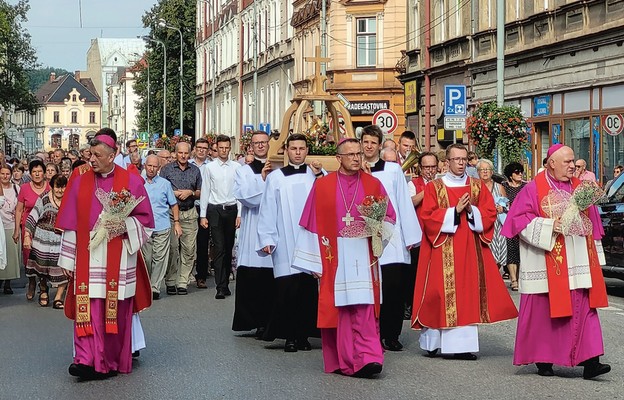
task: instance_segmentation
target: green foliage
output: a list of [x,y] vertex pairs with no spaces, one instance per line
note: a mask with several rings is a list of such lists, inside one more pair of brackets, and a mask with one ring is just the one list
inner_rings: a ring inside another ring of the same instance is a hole
[[149,65],[150,95],[149,94],[150,134],[158,133],[162,136],[163,116],[163,102],[166,103],[166,134],[171,136],[179,124],[179,112],[180,82],[179,75],[180,53],[180,37],[177,31],[171,29],[158,27],[158,21],[161,17],[171,26],[180,28],[183,35],[183,98],[184,102],[183,133],[194,135],[195,127],[195,77],[196,69],[195,34],[196,2],[181,0],[159,0],[142,18],[144,27],[151,29],[149,36],[165,43],[167,54],[167,68],[166,75],[167,79],[166,100],[163,95],[163,50],[162,45],[150,41],[146,43],[147,49],[145,56],[146,63],[139,63],[135,86],[135,90],[140,98],[137,104],[139,110],[138,117],[139,130],[147,132],[148,88],[147,65]]
[[522,116],[520,108],[515,106],[506,106],[498,107],[495,101],[479,104],[467,121],[467,132],[472,142],[476,146],[477,152],[482,158],[493,160],[494,150],[499,147],[504,164],[512,162],[520,162],[529,145],[528,140],[528,125],[526,119]]
[[30,91],[34,93],[49,80],[51,72],[54,72],[57,77],[71,73],[65,69],[59,68],[47,67],[45,68],[38,68],[30,70],[27,72],[29,83],[29,87]]
[[0,106],[7,108],[13,106],[17,109],[23,109],[32,111],[36,110],[36,100],[30,91],[27,71],[37,67],[35,50],[31,47],[30,36],[22,25],[27,19],[27,13],[30,7],[27,0],[19,0],[13,6],[4,0],[0,0]]

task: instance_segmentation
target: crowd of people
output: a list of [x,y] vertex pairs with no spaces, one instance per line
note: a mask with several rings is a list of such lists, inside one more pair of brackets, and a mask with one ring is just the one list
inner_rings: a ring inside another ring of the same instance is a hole
[[[216,301],[231,297],[230,281],[235,277],[233,331],[251,331],[260,340],[284,339],[284,352],[311,351],[310,337],[321,337],[325,372],[369,378],[382,372],[385,351],[400,351],[404,319],[421,332],[419,342],[426,356],[475,361],[479,350],[478,325],[519,318],[514,365],[536,364],[541,376],[554,376],[553,366],[584,366],[584,378],[591,379],[611,370],[598,359],[605,352],[596,308],[607,306],[597,242],[604,235],[594,205],[584,212],[591,222],[591,231],[570,232],[542,201],[553,193],[571,193],[581,180],[596,180],[568,146],[554,145],[549,149],[543,171],[527,183],[523,165],[515,161],[504,167],[504,181],[496,182],[494,164],[457,143],[438,153],[421,152],[412,164],[417,141],[413,132],[405,131],[397,141],[386,139],[379,126],[365,126],[359,139],[345,137],[337,145],[338,170],[329,174],[318,161],[307,162],[308,144],[305,135],[290,134],[284,146],[287,165],[274,167],[268,159],[269,134],[254,130],[247,156],[231,158],[231,139],[227,136],[177,143],[173,153],[163,149],[141,156],[135,139],[125,143],[125,156],[114,132],[104,127],[81,151],[37,153],[26,167],[18,160],[2,161],[0,169],[0,209],[5,237],[0,277],[5,295],[13,293],[10,283],[24,269],[28,282],[26,298],[45,308],[50,303],[49,288],[56,288],[52,306],[75,320],[74,357],[69,373],[88,380],[132,371],[131,359],[145,343],[138,313],[165,295],[185,296],[191,284],[204,291],[213,275]],[[504,282],[508,273],[510,291],[521,291],[519,313]]]

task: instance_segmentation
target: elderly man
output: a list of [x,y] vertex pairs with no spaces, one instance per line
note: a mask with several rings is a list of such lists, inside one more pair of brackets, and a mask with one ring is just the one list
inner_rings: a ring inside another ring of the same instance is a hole
[[52,162],[56,165],[60,165],[61,161],[61,159],[65,157],[65,152],[61,149],[55,149],[52,154]]
[[179,238],[183,232],[179,220],[179,208],[170,182],[158,175],[160,169],[159,158],[155,155],[151,155],[146,158],[145,165],[145,187],[152,207],[154,218],[154,231],[142,248],[152,287],[152,295],[154,300],[160,299],[160,289],[166,272],[170,250],[170,233],[171,229],[170,210],[173,218],[174,235]]
[[[191,149],[190,143],[179,141],[176,145],[176,161],[163,166],[160,171],[160,176],[168,180],[172,186],[179,205],[179,222],[183,233],[179,238],[175,235],[171,235],[171,250],[169,266],[165,279],[168,295],[184,295],[188,294],[187,288],[196,255],[196,238],[198,226],[197,221],[198,215],[194,204],[196,199],[200,199],[200,191],[202,183],[201,173],[198,167],[188,162]],[[171,214],[172,221],[176,223],[176,218]]]
[[585,160],[581,159],[577,159],[575,163],[575,168],[574,177],[575,177],[582,181],[587,181],[596,182],[596,177],[594,173],[586,169],[587,164]]
[[573,227],[561,223],[562,210],[548,206],[565,198],[582,182],[574,174],[575,166],[573,149],[557,143],[548,150],[546,171],[540,173],[519,192],[512,205],[501,233],[509,239],[519,234],[522,265],[519,275],[519,290],[521,294],[520,310],[514,354],[514,365],[537,364],[538,374],[542,376],[554,376],[553,364],[571,367],[584,366],[583,378],[590,379],[610,371],[610,365],[599,363],[599,358],[604,352],[603,340],[597,308],[609,306],[596,243],[604,234],[597,208],[592,205],[577,217],[586,219],[589,225]]
[[171,152],[170,154],[169,150],[163,149],[164,150],[160,150],[157,154],[158,160],[159,158],[160,166],[161,168],[172,161]]
[[[380,181],[362,170],[362,148],[357,139],[345,138],[338,144],[336,157],[340,165],[339,170],[317,180],[309,195],[299,224],[305,229],[298,234],[292,266],[321,278],[318,309],[318,326],[321,330],[322,346],[325,372],[369,378],[382,372],[383,354],[379,333],[379,314],[381,299],[380,269],[378,260],[372,250],[371,238],[356,231],[363,230],[364,222],[356,204],[361,205],[368,196],[387,199],[388,195]],[[396,215],[392,204],[388,203],[384,220],[394,223]]]
[[398,163],[398,155],[396,150],[391,148],[385,148],[383,149],[382,149],[379,155],[380,159],[386,162]]
[[[116,147],[114,132],[107,129],[107,133],[97,134],[91,143],[91,169],[72,177],[74,181],[66,193],[55,226],[63,232],[61,248],[58,264],[74,277],[73,297],[71,287],[66,300],[66,314],[74,319],[74,363],[69,366],[69,374],[85,379],[95,379],[107,377],[118,373],[129,373],[132,369],[132,314],[151,305],[147,272],[138,252],[154,226],[150,203],[140,177],[116,166],[113,161]],[[102,202],[111,202],[123,191],[128,191],[128,201],[137,203],[129,215],[120,215],[104,210]]]

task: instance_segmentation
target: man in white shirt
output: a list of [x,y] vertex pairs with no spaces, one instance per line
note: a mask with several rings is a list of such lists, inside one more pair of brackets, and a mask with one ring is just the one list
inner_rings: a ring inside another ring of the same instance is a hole
[[236,171],[241,165],[229,159],[229,155],[231,148],[231,141],[229,137],[224,135],[220,135],[216,138],[218,158],[202,167],[202,184],[200,202],[200,225],[205,228],[210,227],[210,232],[214,246],[214,258],[213,262],[215,271],[216,299],[222,299],[231,294],[229,287],[229,276],[232,265],[232,251],[234,244],[236,230],[240,225],[240,211],[233,190]]
[[[197,244],[196,248],[197,252],[196,257],[196,284],[198,289],[207,289],[206,279],[207,279],[209,267],[209,259],[208,255],[209,249],[209,228],[202,227],[198,219],[198,229],[196,239]],[[210,144],[207,139],[203,138],[196,139],[194,150],[195,156],[188,162],[200,168],[210,162],[212,160],[208,156],[210,148]],[[199,217],[200,207],[200,203],[199,199],[195,199],[195,206]]]

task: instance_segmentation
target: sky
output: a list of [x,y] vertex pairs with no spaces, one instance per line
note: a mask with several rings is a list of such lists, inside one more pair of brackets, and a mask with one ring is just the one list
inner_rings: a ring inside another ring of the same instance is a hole
[[[116,38],[135,38],[139,35],[144,35],[149,33],[147,29],[142,28],[142,16],[158,1],[154,0],[29,0],[30,8],[28,15],[28,22],[23,25],[31,36],[31,44],[36,51],[39,63],[43,67],[50,67],[63,68],[71,72],[86,69],[86,55],[90,45],[91,39],[99,37]],[[7,0],[11,4],[16,4],[18,0]],[[80,18],[82,14],[82,29],[80,25]]]

